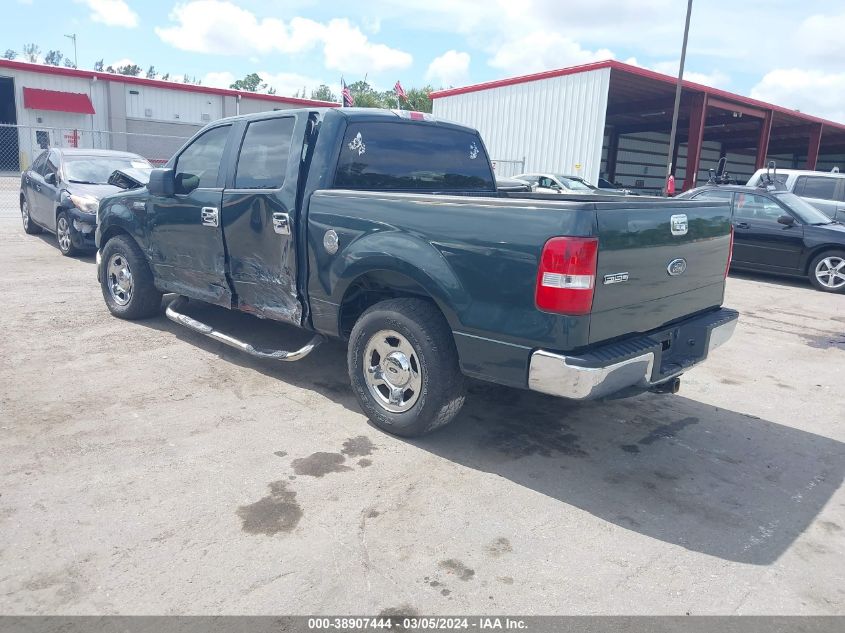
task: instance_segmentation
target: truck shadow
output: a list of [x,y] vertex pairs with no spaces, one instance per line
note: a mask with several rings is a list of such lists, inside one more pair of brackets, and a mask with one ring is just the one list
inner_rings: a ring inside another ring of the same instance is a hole
[[[466,406],[455,423],[426,437],[402,441],[469,468],[498,475],[509,481],[581,509],[605,521],[667,543],[731,561],[757,565],[772,564],[807,529],[841,485],[845,471],[845,443],[735,411],[719,408],[683,397],[648,394],[625,400],[578,404],[536,393],[471,381]],[[275,363],[252,358],[161,318],[142,322],[238,365],[316,392],[354,412],[360,410],[348,384],[344,344],[329,341],[304,360],[294,363]],[[293,347],[308,339],[307,333],[217,308],[199,307],[192,314],[230,332],[250,332],[250,342]],[[832,532],[845,528],[826,521]]]

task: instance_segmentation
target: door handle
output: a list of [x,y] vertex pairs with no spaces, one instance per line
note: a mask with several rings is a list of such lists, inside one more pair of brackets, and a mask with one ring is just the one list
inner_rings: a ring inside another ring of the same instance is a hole
[[740,222],[736,224],[736,228],[745,229],[749,229],[750,227],[748,223],[744,222]]
[[272,217],[274,232],[281,235],[290,235],[290,221],[288,213],[280,212],[275,212]]
[[212,207],[203,207],[201,211],[202,226],[219,227],[219,213],[218,208]]

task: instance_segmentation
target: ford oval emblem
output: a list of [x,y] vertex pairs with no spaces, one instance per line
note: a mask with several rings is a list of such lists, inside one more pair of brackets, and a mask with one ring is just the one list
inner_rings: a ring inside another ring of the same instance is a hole
[[682,274],[686,271],[687,267],[687,263],[685,259],[681,258],[677,258],[669,262],[667,266],[667,271],[670,276],[678,276]]

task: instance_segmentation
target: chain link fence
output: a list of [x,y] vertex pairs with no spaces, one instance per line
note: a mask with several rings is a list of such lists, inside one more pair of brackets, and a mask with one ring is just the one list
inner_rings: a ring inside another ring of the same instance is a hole
[[525,162],[525,158],[519,159],[499,159],[491,158],[491,160],[496,177],[509,177],[524,173]]
[[0,206],[4,211],[11,205],[16,208],[20,186],[20,174],[29,167],[41,152],[49,148],[109,149],[132,152],[147,159],[155,166],[162,166],[186,142],[194,130],[185,136],[175,136],[67,128],[0,124]]

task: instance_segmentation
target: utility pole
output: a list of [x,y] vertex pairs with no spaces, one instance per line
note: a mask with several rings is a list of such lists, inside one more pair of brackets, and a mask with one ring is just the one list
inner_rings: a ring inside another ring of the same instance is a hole
[[688,0],[680,63],[679,72],[677,81],[672,122],[668,152],[667,170],[664,181],[663,190],[663,195],[667,196],[667,189],[668,181],[673,169],[673,165],[672,161],[677,133],[677,129],[683,77],[688,38],[692,5],[693,0]]
[[75,33],[67,36],[67,34],[64,36],[73,41],[74,53],[74,67],[78,69],[77,46],[77,37]]

